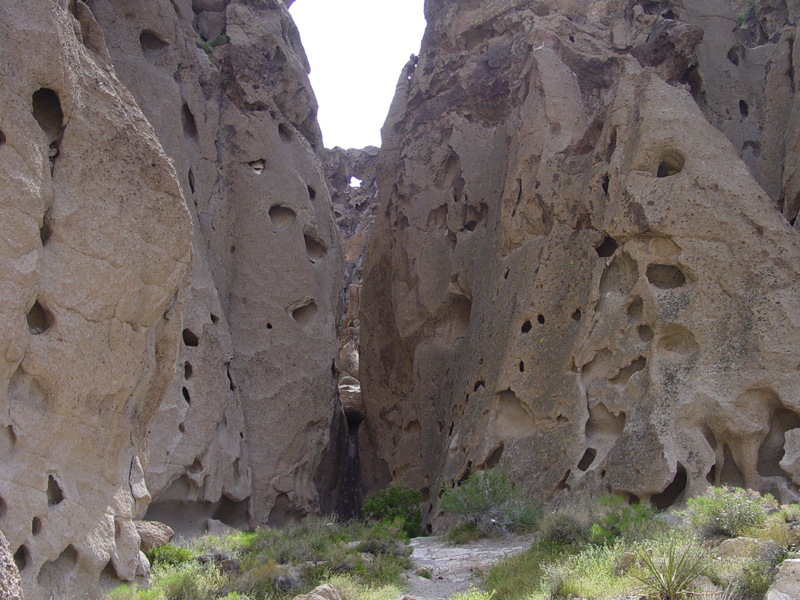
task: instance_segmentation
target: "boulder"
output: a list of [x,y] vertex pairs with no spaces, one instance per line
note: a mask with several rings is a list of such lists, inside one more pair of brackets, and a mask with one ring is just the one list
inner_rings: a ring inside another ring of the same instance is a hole
[[766,600],[792,600],[800,598],[800,559],[787,559],[780,564],[766,595]]
[[164,545],[170,542],[174,536],[174,531],[168,526],[162,523],[154,521],[148,521],[136,520],[134,525],[140,539],[140,547],[141,551],[146,552],[150,550]]
[[0,530],[0,600],[23,600],[22,591],[20,585],[19,573],[16,565],[9,545],[3,533]]
[[341,596],[335,588],[329,584],[325,584],[315,588],[307,594],[296,596],[294,600],[341,600]]

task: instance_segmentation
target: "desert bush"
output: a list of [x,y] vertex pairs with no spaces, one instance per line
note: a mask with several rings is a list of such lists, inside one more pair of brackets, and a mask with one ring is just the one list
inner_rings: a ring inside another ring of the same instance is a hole
[[599,509],[595,514],[590,530],[590,542],[597,544],[607,544],[620,537],[628,539],[633,538],[649,537],[647,534],[655,514],[655,510],[642,504],[629,505],[622,496],[606,496],[599,499]]
[[410,538],[422,536],[421,521],[421,511],[419,506],[422,501],[422,493],[403,484],[392,484],[387,488],[368,497],[363,504],[362,511],[366,517],[386,524],[399,522],[406,536]]
[[151,549],[146,552],[146,556],[152,566],[165,565],[178,565],[190,561],[193,556],[192,552],[188,549],[184,547],[178,546],[172,543],[167,544],[157,547]]
[[719,534],[730,537],[738,535],[748,528],[759,527],[766,523],[768,509],[777,506],[773,498],[768,495],[762,498],[756,491],[737,488],[722,487],[724,488],[711,488],[702,496],[688,500],[685,514],[694,527],[704,536],[708,537]]
[[679,545],[673,542],[661,556],[652,556],[645,548],[640,548],[638,552],[639,561],[643,567],[643,575],[633,574],[644,586],[649,595],[660,600],[674,600],[686,597],[690,593],[692,585],[696,579],[705,573],[709,563],[708,556],[705,551],[694,543],[687,543]]
[[510,484],[506,471],[499,469],[491,469],[472,476],[460,486],[445,492],[441,502],[441,509],[456,516],[462,523],[473,523],[479,532],[484,535],[514,531],[534,530],[542,516],[543,510],[537,502],[525,498]]
[[483,536],[474,522],[463,522],[449,529],[445,534],[445,539],[448,543],[456,545],[461,545],[478,540]]
[[564,511],[559,511],[545,515],[542,520],[539,527],[543,540],[556,544],[571,545],[577,545],[582,544],[588,541],[590,530],[589,525],[583,520],[571,513]]

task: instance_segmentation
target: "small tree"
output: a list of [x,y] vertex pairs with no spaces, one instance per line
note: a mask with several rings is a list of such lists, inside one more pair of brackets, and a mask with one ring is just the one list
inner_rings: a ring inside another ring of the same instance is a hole
[[422,502],[422,495],[419,491],[402,484],[392,484],[387,488],[368,497],[363,504],[362,511],[366,517],[377,521],[389,524],[399,522],[403,530],[408,537],[417,537],[422,535],[420,502]]

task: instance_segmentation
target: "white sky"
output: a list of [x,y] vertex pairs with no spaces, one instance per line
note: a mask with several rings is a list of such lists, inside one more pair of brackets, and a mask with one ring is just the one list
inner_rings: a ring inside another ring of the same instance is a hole
[[380,146],[380,130],[387,115],[397,81],[411,54],[418,54],[425,25],[423,10],[424,0],[296,0],[290,11],[300,31],[302,41],[311,65],[311,81],[320,107],[318,117],[326,147],[360,148],[369,145]]

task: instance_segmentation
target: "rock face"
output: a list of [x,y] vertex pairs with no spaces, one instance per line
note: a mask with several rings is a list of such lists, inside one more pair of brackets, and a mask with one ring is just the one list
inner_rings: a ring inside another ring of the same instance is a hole
[[345,418],[337,398],[337,319],[341,313],[343,254],[325,177],[323,150],[306,60],[296,28],[281,1],[195,0],[89,0],[15,0],[0,7],[1,82],[0,145],[3,227],[0,329],[4,359],[0,387],[0,521],[20,570],[26,599],[96,597],[108,586],[149,575],[134,518],[162,521],[181,534],[201,534],[210,518],[231,525],[275,524],[335,505],[339,473],[332,467],[346,446]]
[[147,427],[166,391],[178,357],[182,307],[186,299],[191,261],[191,222],[174,169],[133,97],[115,75],[98,27],[84,3],[27,1],[3,3],[0,13],[3,59],[0,69],[0,170],[0,208],[3,233],[0,245],[0,343],[3,355],[0,371],[0,524],[11,546],[27,599],[96,597],[103,582],[131,580],[145,572],[133,519],[151,500],[144,481]]
[[7,541],[4,535],[0,531],[0,600],[22,600],[22,592],[20,587],[19,574]]
[[[109,51],[121,80],[130,88],[176,166],[194,223],[194,262],[180,357],[164,400],[150,427],[147,484],[154,498],[146,516],[167,523],[180,533],[201,532],[209,517],[236,526],[277,522],[316,510],[333,488],[319,472],[339,410],[332,367],[338,352],[335,329],[340,297],[342,254],[319,153],[322,149],[314,96],[307,77],[308,65],[296,28],[282,2],[204,2],[147,0],[134,8],[122,0],[92,0],[91,9],[106,34]],[[197,44],[220,35],[208,23],[223,23],[228,42],[203,51]]]
[[436,526],[440,493],[476,471],[497,465],[507,468],[518,485],[545,502],[577,502],[612,491],[665,507],[712,484],[729,483],[772,492],[784,500],[797,499],[797,487],[781,467],[786,432],[800,428],[798,326],[800,238],[756,181],[727,138],[709,123],[690,92],[704,30],[664,3],[519,1],[467,2],[427,0],[428,25],[418,63],[404,70],[383,134],[378,170],[380,203],[370,243],[361,296],[361,379],[365,413],[361,439],[362,488],[365,492],[397,479],[424,491],[428,521]]

